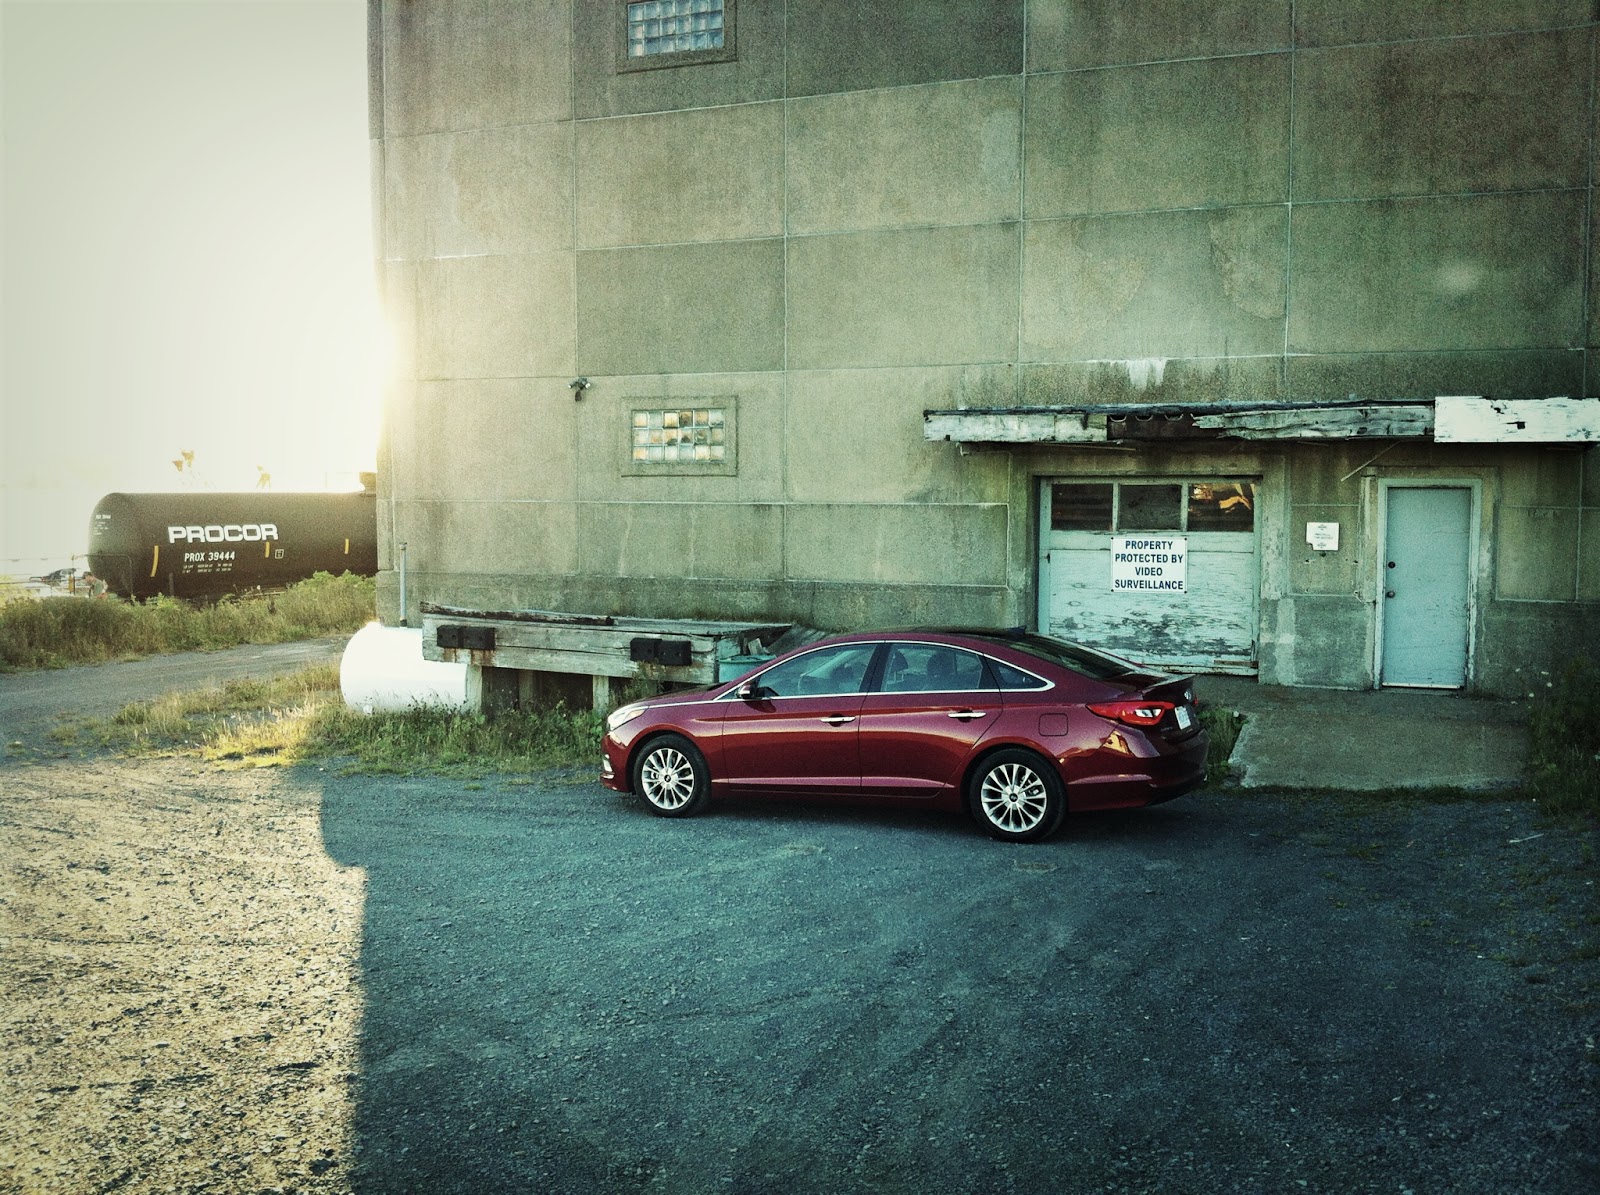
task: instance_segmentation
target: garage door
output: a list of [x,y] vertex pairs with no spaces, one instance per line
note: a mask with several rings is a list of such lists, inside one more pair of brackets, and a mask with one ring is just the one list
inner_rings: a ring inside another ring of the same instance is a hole
[[1254,481],[1214,479],[1095,481],[1051,480],[1042,487],[1040,625],[1049,634],[1086,643],[1165,670],[1254,674],[1257,670],[1258,579]]

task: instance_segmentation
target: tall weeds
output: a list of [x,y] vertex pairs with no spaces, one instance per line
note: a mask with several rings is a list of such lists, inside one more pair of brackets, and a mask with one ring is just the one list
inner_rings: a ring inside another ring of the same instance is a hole
[[203,606],[168,598],[156,598],[142,605],[113,598],[92,599],[68,597],[10,601],[0,607],[0,670],[52,668],[179,651],[214,649],[248,643],[276,643],[354,631],[374,617],[374,581],[366,577],[320,573],[280,593],[242,596]]
[[1549,682],[1549,687],[1534,696],[1529,709],[1529,757],[1528,790],[1548,814],[1600,818],[1600,666],[1581,656]]
[[339,665],[329,663],[262,680],[235,680],[216,687],[184,691],[126,706],[111,718],[82,720],[60,728],[55,736],[62,745],[105,748],[135,755],[192,750],[219,766],[287,765],[311,760],[344,761],[361,772],[410,774],[517,773],[556,767],[598,767],[602,718],[591,711],[556,707],[485,715],[438,710],[363,715],[346,708],[340,696]]
[[431,710],[363,716],[337,704],[319,709],[307,735],[306,750],[322,756],[351,756],[363,772],[407,773],[470,770],[517,772],[564,766],[598,766],[602,728],[600,716],[588,710],[570,710],[562,705],[540,710],[503,712],[492,716]]

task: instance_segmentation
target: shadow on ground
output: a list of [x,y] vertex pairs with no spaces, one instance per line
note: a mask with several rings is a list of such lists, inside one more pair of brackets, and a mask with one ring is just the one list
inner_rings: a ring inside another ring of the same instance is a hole
[[[668,823],[589,783],[328,779],[322,803],[326,849],[368,875],[361,971],[365,1002],[357,1123],[356,1185],[363,1191],[1005,1191],[1111,1189],[1588,1190],[1595,1176],[1593,1011],[1500,955],[1526,928],[1505,905],[1527,853],[1505,852],[1532,816],[1523,808],[1471,805],[1346,814],[1307,802],[1201,794],[1139,813],[1072,818],[1054,841],[1029,848],[991,842],[963,818],[780,805],[715,808],[708,817]],[[1560,855],[1555,883],[1582,885],[1575,840],[1543,847]]]

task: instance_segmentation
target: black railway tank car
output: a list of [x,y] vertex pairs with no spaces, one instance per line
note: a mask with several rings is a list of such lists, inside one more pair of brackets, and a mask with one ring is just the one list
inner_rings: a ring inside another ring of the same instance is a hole
[[334,493],[200,493],[110,493],[96,505],[89,526],[88,568],[119,596],[144,599],[159,594],[181,597],[212,597],[257,587],[281,587],[320,572],[376,574],[376,496],[370,492]]

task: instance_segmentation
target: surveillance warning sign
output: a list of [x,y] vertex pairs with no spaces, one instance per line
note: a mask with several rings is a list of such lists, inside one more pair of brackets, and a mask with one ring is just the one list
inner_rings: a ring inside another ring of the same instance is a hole
[[1136,593],[1140,592],[1181,594],[1186,592],[1187,537],[1125,535],[1112,537],[1112,588],[1114,592]]

